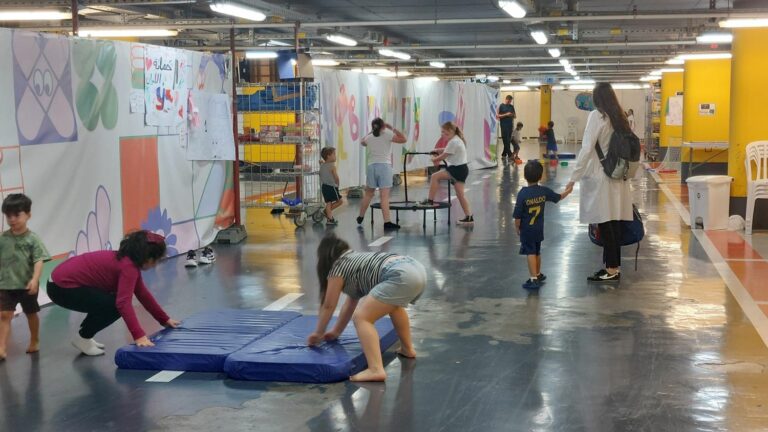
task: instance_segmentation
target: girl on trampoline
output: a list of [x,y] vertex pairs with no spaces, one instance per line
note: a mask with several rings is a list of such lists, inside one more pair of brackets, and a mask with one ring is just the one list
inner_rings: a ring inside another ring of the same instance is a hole
[[453,180],[457,197],[466,217],[456,222],[460,225],[473,225],[474,221],[469,204],[465,195],[465,183],[469,173],[466,144],[463,134],[459,127],[454,122],[445,122],[441,128],[441,136],[448,144],[443,148],[434,150],[432,160],[436,165],[445,160],[449,166],[431,175],[428,198],[418,203],[418,207],[433,207],[435,198],[441,181],[448,181]]
[[[409,319],[405,307],[419,298],[426,285],[426,271],[422,264],[411,257],[381,252],[356,252],[351,250],[348,243],[332,234],[322,240],[318,248],[317,272],[320,284],[320,306],[317,327],[307,340],[309,347],[324,341],[337,340],[351,319],[354,324],[368,365],[367,369],[351,377],[350,381],[382,381],[386,379],[378,333],[374,325],[376,321],[386,315],[390,317],[401,344],[398,354],[408,358],[416,358],[411,336]],[[337,320],[330,331],[326,330],[339,301],[342,292],[347,296]]]

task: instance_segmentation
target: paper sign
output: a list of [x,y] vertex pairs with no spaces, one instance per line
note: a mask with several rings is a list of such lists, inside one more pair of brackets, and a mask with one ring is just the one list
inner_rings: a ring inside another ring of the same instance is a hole
[[145,124],[152,126],[174,126],[182,122],[186,117],[187,84],[188,54],[182,51],[163,47],[146,45],[144,64],[145,80],[144,94],[146,111]]
[[145,105],[144,90],[137,90],[133,89],[130,93],[130,113],[145,113]]
[[235,160],[235,146],[229,95],[225,94],[217,94],[195,91],[191,91],[189,99],[189,110],[187,160]]
[[701,103],[703,104],[699,104],[699,115],[704,116],[713,116],[715,113],[715,104],[711,103]]

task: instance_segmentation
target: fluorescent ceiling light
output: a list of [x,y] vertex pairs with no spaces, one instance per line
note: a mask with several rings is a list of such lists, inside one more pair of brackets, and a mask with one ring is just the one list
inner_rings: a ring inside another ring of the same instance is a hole
[[611,83],[612,88],[615,90],[625,90],[640,89],[643,87],[642,86],[638,84],[624,83]]
[[506,79],[501,82],[504,84],[510,84],[511,82],[511,80]]
[[159,29],[148,29],[144,28],[140,29],[134,29],[118,28],[114,29],[92,28],[81,28],[78,32],[78,36],[83,37],[112,37],[116,38],[127,37],[172,37],[178,34],[177,30]]
[[719,22],[719,26],[723,28],[738,28],[761,27],[768,27],[768,18],[748,18],[744,19],[730,19],[724,20]]
[[433,61],[429,63],[430,66],[436,68],[445,68],[446,66],[447,65],[443,62],[437,61]]
[[724,59],[728,59],[732,58],[731,53],[723,52],[718,53],[709,53],[687,54],[683,54],[676,57],[684,61],[691,60],[701,60]]
[[556,91],[560,91],[565,89],[565,86],[561,85],[556,85],[552,87],[551,90]]
[[672,73],[683,72],[686,70],[682,68],[663,68],[659,70],[662,74],[665,73]]
[[517,19],[525,17],[527,12],[518,1],[510,0],[501,0],[498,4],[500,8],[512,17]]
[[480,79],[480,80],[488,78],[486,74],[476,74],[475,77],[476,79]]
[[577,80],[573,79],[575,80],[562,80],[561,79],[560,84],[565,85],[594,85],[596,81],[588,79],[581,80]]
[[265,51],[246,51],[246,59],[273,59],[278,57],[277,52],[273,51]]
[[388,70],[383,68],[364,68],[363,67],[362,72],[368,74],[375,74],[377,75],[382,74],[388,72]]
[[500,79],[499,78],[498,76],[491,75],[487,77],[487,81],[492,82],[496,82]]
[[657,81],[661,78],[658,76],[652,76],[648,75],[650,76],[645,76],[640,78],[640,81]]
[[548,41],[547,34],[542,31],[532,31],[530,34],[531,36],[537,44],[542,45],[546,44]]
[[568,71],[569,74],[575,77],[579,74],[574,70],[573,71],[572,69]]
[[341,45],[353,47],[353,46],[357,46],[358,42],[350,37],[340,34],[326,34],[326,39],[331,42]]
[[387,49],[379,49],[379,54],[383,56],[397,58],[403,60],[408,60],[412,57],[408,54],[403,52]]
[[730,33],[706,33],[697,37],[696,39],[698,43],[731,43],[733,40],[733,35]]
[[379,75],[379,76],[384,77],[406,77],[412,75],[412,73],[408,71],[400,71],[396,72],[392,71],[386,71],[380,74]]
[[567,59],[561,59],[560,58],[559,63],[564,66],[569,65],[569,60]]
[[363,71],[363,69],[361,68],[353,68],[355,69],[351,69],[350,72],[358,73],[362,73]]
[[502,91],[529,91],[530,89],[529,87],[522,85],[516,85],[512,86],[504,86],[499,89]]
[[210,9],[215,12],[227,15],[252,21],[264,21],[266,18],[266,14],[259,10],[235,2],[227,1],[216,1],[210,5]]
[[312,59],[311,61],[313,66],[338,66],[339,62],[335,60],[331,59]]
[[267,42],[263,42],[265,43],[258,44],[258,46],[265,47],[276,47],[274,46],[281,47],[288,47],[293,45],[290,43],[283,42],[278,40],[270,40]]
[[649,76],[655,77],[659,77],[662,75],[662,71],[660,70],[654,70],[649,73]]
[[0,21],[38,21],[61,20],[72,19],[72,13],[56,10],[2,10],[0,13]]
[[559,49],[555,48],[551,49],[549,49],[548,52],[553,58],[557,58],[561,56],[561,52]]
[[533,87],[540,86],[543,84],[539,81],[529,81],[524,83],[525,86],[531,86]]
[[594,89],[594,85],[577,84],[575,85],[570,85],[567,90],[592,90]]
[[671,65],[681,65],[685,63],[685,60],[678,58],[675,58],[668,60],[664,63]]
[[415,79],[425,81],[431,81],[435,82],[440,80],[440,78],[436,76],[420,76],[415,78]]

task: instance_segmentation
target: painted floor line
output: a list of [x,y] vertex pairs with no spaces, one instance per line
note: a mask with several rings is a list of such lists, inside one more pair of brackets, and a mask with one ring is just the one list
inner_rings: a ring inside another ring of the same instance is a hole
[[163,370],[154,375],[146,380],[145,382],[157,382],[166,383],[171,381],[178,377],[184,373],[184,371],[177,371]]
[[483,181],[482,180],[478,180],[474,182],[473,181],[472,185],[479,185],[483,183]]
[[286,307],[291,303],[304,295],[303,293],[289,293],[262,309],[268,311],[278,311],[282,310]]
[[700,230],[692,230],[693,234],[702,246],[722,278],[746,315],[754,326],[764,343],[768,346],[768,318],[763,312],[724,259],[721,256],[704,231]]
[[383,236],[367,245],[370,247],[377,247],[382,245],[386,243],[392,239],[394,237],[390,236]]
[[739,258],[726,258],[723,260],[728,261],[747,262],[759,262],[766,261],[763,259],[757,259]]
[[688,210],[684,207],[680,201],[672,192],[667,185],[665,185],[659,176],[654,171],[648,171],[652,177],[657,183],[662,191],[663,191],[677,211],[685,224],[689,226],[691,225],[690,220],[690,214]]

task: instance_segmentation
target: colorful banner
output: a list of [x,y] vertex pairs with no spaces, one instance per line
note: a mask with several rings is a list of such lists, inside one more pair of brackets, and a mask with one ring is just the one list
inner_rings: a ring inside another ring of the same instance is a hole
[[[370,131],[371,120],[379,116],[404,133],[409,140],[402,146],[395,145],[393,157],[395,172],[402,171],[402,152],[427,152],[446,145],[440,134],[440,125],[448,121],[453,121],[460,127],[465,135],[470,169],[479,169],[495,166],[495,141],[497,122],[495,118],[498,94],[497,90],[481,84],[449,82],[435,82],[424,80],[389,79],[361,73],[315,69],[315,79],[320,82],[323,133],[325,146],[336,147],[341,186],[346,187],[362,185],[365,181],[366,154],[360,143],[361,138]],[[432,164],[428,156],[409,157],[407,169],[423,168]]]
[[[0,149],[0,196],[22,191],[34,201],[30,228],[41,236],[51,254],[58,258],[97,250],[116,249],[125,232],[137,229],[147,229],[166,236],[170,256],[211,243],[218,230],[231,224],[235,215],[231,162],[219,161],[192,162],[187,160],[186,140],[179,127],[146,126],[144,110],[138,110],[130,95],[142,84],[138,67],[147,63],[143,53],[151,53],[165,64],[172,58],[173,82],[184,107],[187,101],[186,93],[192,88],[218,94],[231,87],[231,78],[219,56],[119,42],[79,39],[0,29],[0,57],[12,60],[0,64],[0,99],[13,102],[0,105]],[[178,113],[174,107],[172,125],[185,126],[177,120]],[[166,70],[156,83],[164,82]],[[6,230],[4,217],[0,224]]]

